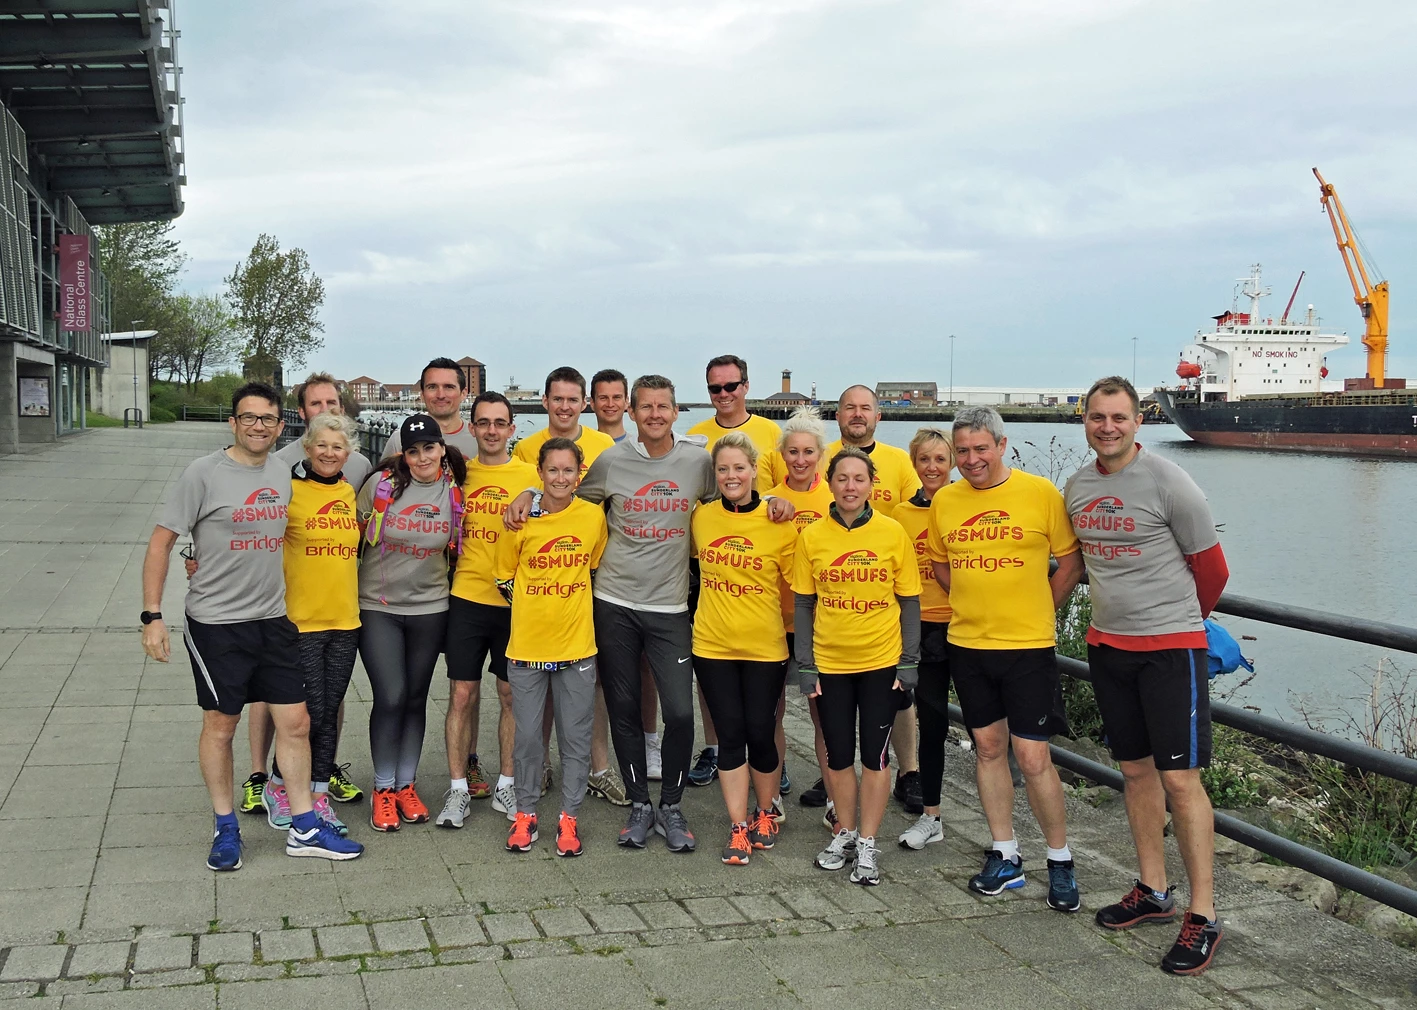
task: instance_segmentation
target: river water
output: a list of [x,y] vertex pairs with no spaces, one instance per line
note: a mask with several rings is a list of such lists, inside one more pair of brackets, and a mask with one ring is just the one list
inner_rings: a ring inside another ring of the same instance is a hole
[[[1231,572],[1228,590],[1240,595],[1417,627],[1417,539],[1413,535],[1412,513],[1417,503],[1417,461],[1208,447],[1195,444],[1173,425],[1146,425],[1138,438],[1146,447],[1184,467],[1208,496]],[[1217,696],[1234,691],[1229,700],[1287,719],[1298,719],[1297,704],[1326,713],[1361,711],[1370,693],[1365,680],[1381,667],[1385,677],[1417,669],[1417,657],[1236,618],[1220,618],[1236,637],[1255,636],[1240,645],[1257,670],[1246,686],[1236,688],[1246,673],[1242,670],[1213,682]],[[1089,456],[1081,424],[1009,424],[1009,438],[1024,468],[1062,482]],[[889,444],[905,448],[919,425],[907,422],[881,422],[876,437]],[[544,416],[522,415],[517,422],[522,436],[546,425]],[[681,431],[708,414],[701,408],[682,418]]]

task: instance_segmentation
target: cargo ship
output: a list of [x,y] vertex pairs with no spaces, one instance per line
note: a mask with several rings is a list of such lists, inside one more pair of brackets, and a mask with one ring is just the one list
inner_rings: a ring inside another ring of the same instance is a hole
[[[1156,387],[1155,396],[1166,416],[1194,440],[1207,445],[1407,457],[1417,457],[1417,391],[1407,389],[1406,380],[1386,376],[1388,282],[1372,282],[1345,212],[1333,189],[1315,169],[1322,195],[1366,327],[1367,375],[1343,380],[1342,389],[1325,389],[1328,353],[1350,344],[1346,333],[1324,333],[1311,304],[1301,320],[1289,318],[1298,286],[1278,320],[1261,314],[1261,300],[1271,292],[1262,283],[1260,265],[1253,266],[1230,310],[1212,318],[1215,325],[1198,333],[1177,364],[1178,387]],[[1249,312],[1240,311],[1239,296],[1249,298]]]

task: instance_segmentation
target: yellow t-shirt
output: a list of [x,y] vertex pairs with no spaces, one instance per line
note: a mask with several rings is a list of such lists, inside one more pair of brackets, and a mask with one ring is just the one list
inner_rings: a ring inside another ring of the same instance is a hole
[[331,486],[312,479],[293,479],[283,551],[287,615],[301,633],[360,628],[358,597],[358,550],[360,535],[357,519],[355,489],[344,479]]
[[510,637],[506,657],[523,662],[559,662],[586,658],[596,654],[591,593],[591,572],[599,565],[608,535],[604,511],[598,506],[575,498],[567,508],[555,514],[530,518],[520,531],[505,531],[498,541],[495,577],[499,580],[513,579]]
[[[876,469],[871,505],[874,509],[884,515],[891,516],[898,505],[912,497],[921,484],[908,453],[904,450],[876,441],[869,454]],[[843,443],[839,439],[828,446],[823,464],[824,474],[829,461],[843,448]]]
[[731,512],[718,500],[695,509],[691,521],[693,543],[700,570],[700,590],[693,628],[693,654],[708,658],[776,662],[788,658],[781,601],[782,579],[791,572],[798,531],[790,522],[772,523],[764,503],[748,513]]
[[[580,428],[580,435],[574,440],[581,449],[583,457],[580,475],[583,479],[590,465],[598,455],[615,444],[613,438],[595,429],[582,424]],[[517,442],[513,452],[513,457],[536,468],[541,445],[551,437],[549,429],[543,429]],[[536,486],[540,486],[539,479],[534,479],[532,483]]]
[[759,451],[758,470],[756,488],[760,494],[766,494],[769,488],[785,481],[787,473],[786,466],[777,448],[781,435],[781,428],[774,422],[758,415],[749,415],[748,420],[736,427],[726,427],[719,425],[716,414],[692,426],[687,433],[691,435],[703,435],[708,439],[706,447],[710,452],[718,439],[731,431],[739,431],[748,436]]
[[[819,474],[813,487],[808,492],[798,492],[791,489],[784,480],[772,488],[767,494],[790,501],[795,509],[793,523],[798,533],[813,523],[829,515],[829,509],[833,499],[824,477]],[[785,631],[790,634],[795,631],[795,598],[790,586],[791,569],[783,571],[782,596],[782,606]]]
[[934,578],[932,563],[928,554],[928,530],[930,507],[917,505],[912,498],[898,505],[892,516],[905,530],[914,548],[919,567],[922,590],[920,599],[922,622],[947,623],[951,620],[952,612],[948,595]]
[[817,596],[813,630],[813,650],[818,670],[823,674],[864,672],[897,666],[902,649],[898,596],[918,596],[921,591],[919,570],[911,543],[900,524],[874,510],[868,521],[849,531],[832,517],[812,524],[799,534],[791,584],[795,593]]
[[509,503],[523,491],[540,483],[535,467],[517,459],[494,465],[483,464],[475,458],[467,462],[467,476],[464,485],[465,509],[463,517],[461,550],[451,589],[453,596],[488,606],[505,607],[509,605],[497,590],[493,576],[496,556],[496,545],[503,532],[502,514]]
[[1080,549],[1059,490],[1046,479],[1015,468],[1001,485],[979,491],[962,479],[942,488],[933,498],[929,520],[928,553],[931,560],[950,563],[952,619],[947,637],[951,643],[974,649],[1049,648],[1055,644],[1055,614],[1049,582],[1049,557],[1063,557]]

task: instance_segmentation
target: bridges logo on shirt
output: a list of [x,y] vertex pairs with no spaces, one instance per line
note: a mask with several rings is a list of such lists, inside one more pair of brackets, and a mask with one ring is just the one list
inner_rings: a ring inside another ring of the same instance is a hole
[[345,501],[337,499],[329,502],[317,510],[316,514],[307,519],[305,523],[305,530],[324,530],[357,529],[358,525],[354,512]]
[[425,503],[418,503],[406,507],[395,513],[386,513],[384,523],[385,529],[411,533],[441,533],[446,535],[449,531],[449,520],[443,519],[440,505]]
[[752,540],[743,535],[727,535],[718,538],[701,548],[698,555],[701,564],[708,564],[760,571],[763,567],[763,559],[753,554],[755,546]]
[[961,522],[957,528],[948,532],[945,538],[947,543],[960,543],[972,541],[991,541],[1009,539],[1021,540],[1025,537],[1023,528],[1015,525],[1006,525],[1011,518],[1010,513],[1000,508],[979,513]]
[[287,506],[281,503],[280,493],[276,488],[266,487],[253,491],[245,500],[244,505],[232,509],[231,519],[232,523],[245,523],[287,518]]
[[590,552],[585,550],[581,538],[568,534],[555,537],[547,541],[525,560],[527,567],[534,570],[571,569],[584,567],[590,561]]
[[470,515],[475,513],[482,514],[500,515],[504,511],[511,496],[506,488],[498,485],[483,485],[471,491],[466,495],[465,514]]
[[889,570],[876,564],[880,557],[873,551],[863,549],[847,552],[829,563],[817,574],[817,581],[829,583],[852,582],[888,582],[892,575]]
[[1108,495],[1096,498],[1083,507],[1071,517],[1074,527],[1079,531],[1097,530],[1131,532],[1135,532],[1135,518],[1121,515],[1124,508],[1124,502],[1115,496]]
[[659,480],[646,485],[624,499],[622,507],[625,512],[689,512],[691,502],[675,482],[667,480]]

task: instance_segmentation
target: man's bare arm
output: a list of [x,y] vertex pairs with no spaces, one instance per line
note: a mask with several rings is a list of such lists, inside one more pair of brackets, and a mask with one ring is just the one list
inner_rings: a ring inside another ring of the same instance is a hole
[[[150,612],[159,612],[172,548],[177,541],[177,533],[162,526],[156,526],[149,542],[142,569],[143,610]],[[142,627],[142,640],[144,651],[151,658],[164,663],[170,660],[170,637],[164,622],[160,619]]]
[[948,593],[950,589],[951,579],[951,573],[950,568],[947,562],[942,562],[931,559],[932,570],[936,581],[944,591]]
[[1050,583],[1055,609],[1061,606],[1079,582],[1084,572],[1084,564],[1081,551],[1076,551],[1057,559],[1059,566],[1050,578]]

